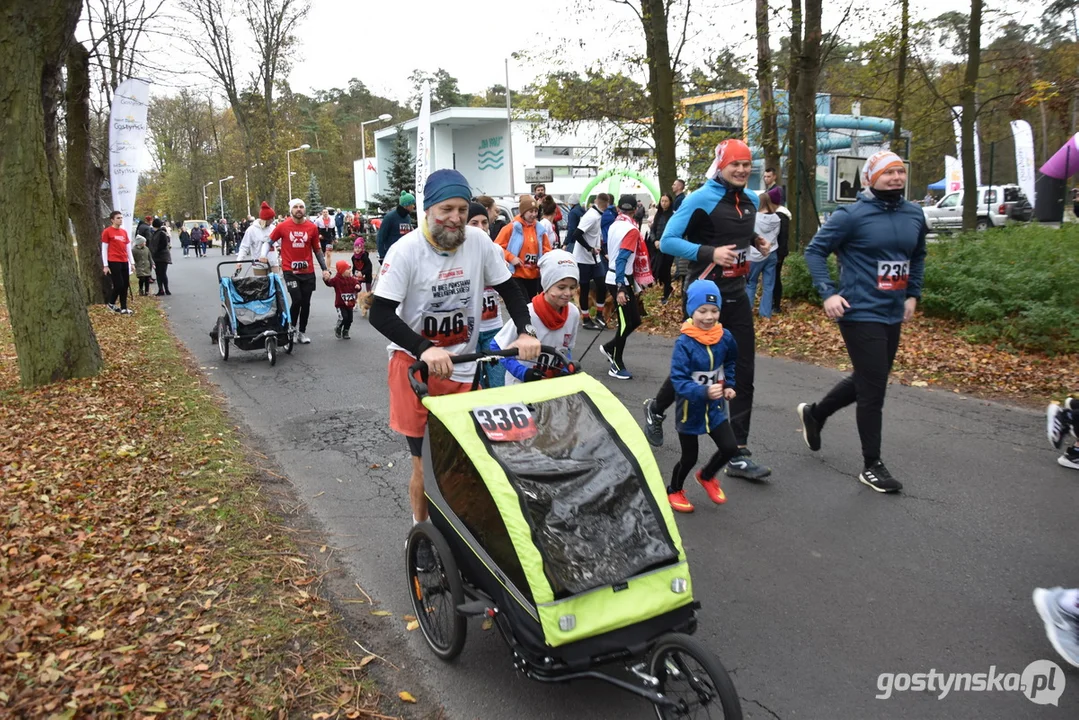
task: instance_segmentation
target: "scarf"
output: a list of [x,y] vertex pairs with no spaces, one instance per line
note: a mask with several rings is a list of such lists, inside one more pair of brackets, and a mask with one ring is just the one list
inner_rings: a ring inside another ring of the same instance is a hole
[[[631,274],[635,283],[642,289],[653,284],[654,280],[651,270],[647,245],[644,240],[643,235],[639,234],[638,242],[634,252],[633,266]],[[620,212],[615,221],[624,221],[636,226],[635,221],[629,216]]]
[[508,252],[515,257],[519,257],[525,240],[525,232],[526,228],[530,228],[537,241],[537,262],[542,259],[543,251],[542,237],[539,231],[539,227],[537,223],[530,225],[525,224],[522,217],[519,215],[513,220],[512,233],[508,245]]
[[540,293],[535,296],[532,300],[532,307],[541,323],[550,330],[557,330],[562,328],[565,324],[568,318],[568,306],[563,307],[559,310],[549,304],[544,294]]
[[686,320],[681,327],[681,333],[705,345],[716,345],[722,338],[724,329],[721,323],[717,323],[711,330],[705,331],[695,326],[691,320]]

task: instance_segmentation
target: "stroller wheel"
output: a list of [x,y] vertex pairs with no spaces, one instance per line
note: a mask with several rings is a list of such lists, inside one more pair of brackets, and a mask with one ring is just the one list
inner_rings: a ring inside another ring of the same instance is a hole
[[266,340],[266,350],[267,358],[271,367],[276,364],[277,354],[277,344],[276,339],[271,337]]
[[654,706],[657,718],[664,720],[679,718],[723,718],[727,720],[739,720],[743,717],[737,692],[725,669],[712,652],[690,636],[677,633],[671,633],[661,637],[656,643],[649,661],[650,673],[660,681],[656,690],[675,703],[676,707]]
[[454,659],[462,651],[466,637],[466,619],[457,612],[457,607],[464,602],[463,584],[455,561],[448,544],[440,532],[429,523],[416,524],[410,532],[406,546],[406,568],[408,576],[409,593],[421,631],[433,651],[441,660],[448,661]]
[[228,327],[227,320],[223,318],[219,318],[217,331],[218,347],[220,355],[223,361],[227,361],[229,356],[229,343],[227,335],[226,335]]
[[294,344],[294,338],[292,333],[288,333],[287,340],[285,347],[286,354],[290,354],[293,352]]

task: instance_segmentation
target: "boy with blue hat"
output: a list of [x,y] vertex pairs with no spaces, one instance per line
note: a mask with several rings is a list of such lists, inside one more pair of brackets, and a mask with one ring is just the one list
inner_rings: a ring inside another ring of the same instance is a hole
[[674,510],[687,513],[695,510],[682,489],[685,480],[698,458],[698,435],[709,434],[719,449],[696,474],[697,480],[714,503],[721,504],[727,500],[715,475],[738,451],[738,446],[723,401],[735,398],[735,366],[737,355],[737,345],[730,331],[723,328],[719,321],[722,298],[718,286],[712,280],[697,280],[687,288],[687,314],[691,317],[683,325],[673,351],[671,363],[671,379],[675,392],[676,427],[681,447],[681,456],[672,473],[671,482],[667,489],[669,502]]

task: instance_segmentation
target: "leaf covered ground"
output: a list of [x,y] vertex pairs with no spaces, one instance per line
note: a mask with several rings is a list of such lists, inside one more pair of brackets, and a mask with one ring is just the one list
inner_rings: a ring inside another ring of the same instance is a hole
[[382,700],[365,670],[371,656],[352,658],[345,648],[352,645],[320,591],[319,553],[305,554],[259,493],[258,475],[236,432],[179,350],[154,302],[139,299],[134,317],[118,317],[97,306],[89,310],[108,365],[99,377],[58,383],[34,390],[20,389],[14,348],[5,308],[0,301],[0,571],[0,716],[46,718],[97,716],[378,717]]
[[[919,315],[904,325],[902,339],[893,370],[893,381],[908,385],[936,387],[986,398],[1036,406],[1075,391],[1077,381],[1075,369],[1079,364],[1079,354],[1060,354],[1053,356],[974,343],[964,338],[964,327],[960,323]],[[825,317],[821,308],[804,302],[784,303],[784,311],[766,320],[755,316],[756,352],[846,370],[850,370],[850,362],[836,324]],[[655,287],[643,294],[649,315],[643,319],[642,331],[674,337],[682,321],[679,290],[666,305],[660,304],[660,291]]]

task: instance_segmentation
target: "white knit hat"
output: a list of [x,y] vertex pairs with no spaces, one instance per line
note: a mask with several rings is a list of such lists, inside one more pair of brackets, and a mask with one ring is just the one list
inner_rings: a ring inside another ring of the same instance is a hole
[[579,278],[579,269],[573,255],[563,250],[554,250],[544,253],[538,264],[540,269],[541,285],[543,291],[547,291],[561,280],[567,278],[572,278],[576,280]]
[[291,210],[298,205],[302,206],[306,209],[305,201],[299,198],[295,198],[289,201],[289,210]]

